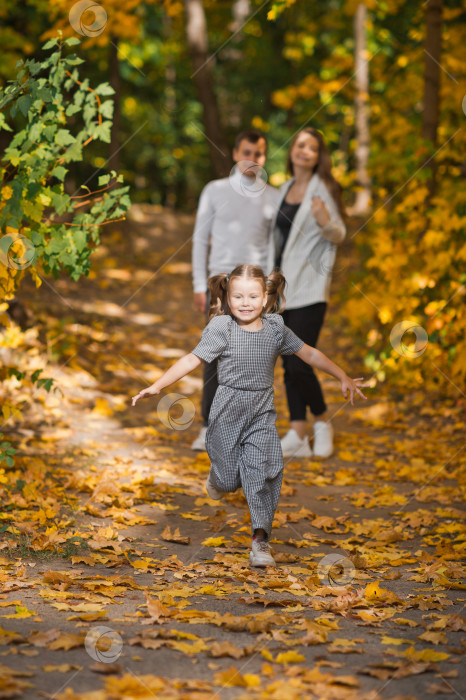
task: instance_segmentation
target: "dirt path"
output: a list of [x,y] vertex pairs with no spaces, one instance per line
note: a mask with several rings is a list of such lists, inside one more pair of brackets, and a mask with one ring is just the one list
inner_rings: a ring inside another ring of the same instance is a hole
[[[289,461],[273,535],[279,568],[265,572],[248,568],[249,525],[245,500],[240,492],[216,503],[207,498],[203,486],[208,469],[207,455],[188,449],[199,428],[200,371],[170,390],[183,398],[167,412],[162,399],[130,409],[128,398],[198,342],[202,320],[191,308],[190,259],[191,218],[139,206],[124,231],[107,231],[90,279],[74,284],[64,279],[46,282],[39,292],[30,287],[22,294],[53,335],[48,347],[52,373],[63,393],[37,396],[26,411],[22,431],[22,472],[3,515],[0,581],[0,642],[5,644],[0,663],[0,697],[48,698],[190,698],[348,699],[462,697],[466,687],[461,665],[464,646],[464,588],[460,565],[464,550],[463,474],[464,446],[459,404],[430,404],[422,393],[397,397],[378,387],[366,404],[352,408],[342,401],[336,382],[323,378],[336,430],[336,456],[324,461]],[[334,303],[319,347],[358,375],[363,365],[338,322]],[[277,403],[280,433],[286,430],[285,401],[277,366]],[[343,272],[336,279],[335,294],[346,279]]]

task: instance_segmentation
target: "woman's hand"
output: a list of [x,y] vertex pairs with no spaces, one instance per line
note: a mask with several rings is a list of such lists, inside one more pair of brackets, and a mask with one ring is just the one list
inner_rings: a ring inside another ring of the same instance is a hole
[[354,394],[356,393],[364,399],[368,398],[361,392],[359,387],[366,387],[370,385],[366,384],[362,384],[364,378],[360,378],[352,379],[346,375],[341,382],[341,386],[342,392],[346,400],[349,391],[350,397],[351,405],[354,405]]
[[143,390],[136,395],[132,397],[132,406],[134,407],[139,399],[146,398],[159,394],[161,390],[154,385],[153,385]]
[[315,195],[312,199],[311,210],[312,214],[319,225],[322,227],[330,222],[330,218],[329,213],[325,204],[321,198]]

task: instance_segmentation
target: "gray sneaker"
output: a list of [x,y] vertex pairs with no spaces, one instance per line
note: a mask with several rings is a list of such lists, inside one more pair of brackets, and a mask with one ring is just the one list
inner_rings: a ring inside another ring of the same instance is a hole
[[275,566],[276,563],[271,553],[271,546],[267,541],[259,538],[256,538],[252,540],[251,550],[249,556],[249,561],[250,565],[258,567]]
[[190,449],[197,451],[206,451],[205,437],[206,438],[207,427],[203,426],[200,431],[198,436],[193,442]]

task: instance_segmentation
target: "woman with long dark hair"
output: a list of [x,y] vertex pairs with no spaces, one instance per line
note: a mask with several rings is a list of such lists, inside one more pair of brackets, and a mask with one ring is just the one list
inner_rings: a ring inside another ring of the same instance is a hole
[[[315,347],[325,315],[337,245],[342,242],[346,234],[341,189],[331,172],[331,159],[322,134],[312,127],[306,127],[297,133],[290,144],[287,160],[287,168],[292,177],[281,188],[282,196],[274,225],[274,264],[281,269],[287,281],[286,308],[283,314],[285,324],[309,345]],[[284,455],[300,457],[329,457],[333,450],[333,432],[320,384],[313,370],[295,355],[283,357],[286,391],[290,417],[290,429],[281,442]],[[314,439],[312,452],[306,430],[306,415],[308,407],[314,418]]]

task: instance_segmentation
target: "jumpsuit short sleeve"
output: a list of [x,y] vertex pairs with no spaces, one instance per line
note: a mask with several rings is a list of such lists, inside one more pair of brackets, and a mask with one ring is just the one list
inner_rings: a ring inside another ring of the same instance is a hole
[[267,314],[266,317],[272,325],[275,335],[280,355],[292,355],[299,351],[305,343],[289,329],[284,323],[283,317],[278,314]]
[[201,339],[198,344],[191,352],[202,360],[208,363],[212,362],[220,356],[228,346],[230,336],[232,319],[230,315],[214,316],[203,331]]

